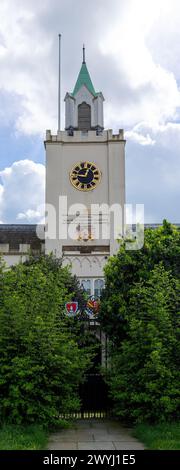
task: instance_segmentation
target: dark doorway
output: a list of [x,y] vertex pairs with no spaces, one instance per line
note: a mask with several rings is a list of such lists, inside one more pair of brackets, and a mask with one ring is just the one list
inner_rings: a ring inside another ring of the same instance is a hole
[[107,416],[108,412],[109,405],[108,394],[108,387],[101,373],[101,365],[102,347],[101,340],[96,337],[94,333],[90,331],[88,336],[86,336],[86,346],[92,344],[95,346],[95,352],[93,360],[91,366],[86,375],[86,378],[83,384],[80,385],[80,389],[81,411],[81,417],[84,418],[103,417]]
[[[103,346],[101,338],[101,331],[99,331],[98,338],[96,335],[90,324],[83,325],[80,337],[81,338],[80,345],[81,348],[87,347],[93,347],[94,351],[94,356],[90,366],[86,373],[85,381],[79,386],[79,394],[81,406],[79,411],[75,411],[67,415],[60,414],[60,418],[79,418],[83,419],[90,418],[103,418],[111,416],[111,401],[108,395],[108,386],[101,372],[102,360],[102,347],[107,348],[107,343]],[[105,358],[106,356],[106,350],[105,352]]]
[[78,106],[78,129],[83,131],[87,131],[91,129],[91,106],[84,102]]
[[107,416],[108,412],[108,392],[107,385],[104,380],[101,374],[96,374],[90,373],[92,374],[87,374],[85,382],[80,386],[81,411],[81,417],[84,418],[99,417],[103,417]]

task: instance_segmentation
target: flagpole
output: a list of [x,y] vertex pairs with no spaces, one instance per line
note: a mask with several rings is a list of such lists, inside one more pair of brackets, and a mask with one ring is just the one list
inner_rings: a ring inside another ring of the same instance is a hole
[[58,83],[58,131],[62,130],[61,129],[61,34],[59,34],[59,66]]

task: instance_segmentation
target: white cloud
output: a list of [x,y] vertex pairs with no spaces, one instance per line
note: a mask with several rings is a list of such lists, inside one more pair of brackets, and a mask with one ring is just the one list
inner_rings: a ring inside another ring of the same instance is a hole
[[136,132],[136,125],[133,130],[125,132],[125,138],[128,139],[129,139],[144,146],[150,145],[154,145],[155,144],[155,140],[152,139],[149,133],[148,133],[145,135],[142,134],[138,132]]
[[44,165],[35,163],[30,160],[22,160],[20,161],[14,162],[12,166],[6,168],[0,172],[0,175],[2,183],[0,186],[0,216],[5,223],[14,223],[22,221],[24,222],[35,223],[40,222],[42,218],[42,214],[39,210],[39,206],[44,203],[45,194],[45,169]]
[[[3,194],[3,186],[4,185],[0,184],[0,217],[2,217],[2,208]],[[1,219],[0,221],[1,225],[3,222]]]
[[28,221],[29,223],[37,221],[39,224],[40,222],[40,221],[43,216],[42,212],[39,211],[41,210],[35,210],[29,209],[24,212],[22,212],[18,213],[17,218],[17,220],[22,221]]
[[[107,101],[105,109],[106,126],[133,126],[140,121],[164,122],[180,115],[177,109],[180,105],[180,96],[175,72],[179,69],[179,64],[175,65],[171,57],[180,53],[176,45],[180,43],[180,5],[178,0],[128,0],[98,1],[95,9],[82,0],[78,0],[72,19],[70,15],[75,1],[69,0],[46,0],[39,2],[32,0],[1,0],[0,7],[1,26],[0,31],[0,63],[1,69],[0,88],[14,100],[14,95],[18,96],[18,101],[14,121],[17,130],[26,134],[43,133],[46,128],[57,129],[57,96],[58,42],[57,34],[60,28],[63,33],[62,62],[63,94],[74,84],[80,65],[80,48],[83,41],[87,41],[87,61],[90,71],[94,69],[92,76],[94,82],[99,82],[101,89],[105,88]],[[96,25],[96,34],[93,33]],[[174,31],[171,25],[175,25]]]
[[[150,2],[142,0],[133,0],[127,3],[121,16],[121,4],[119,4],[119,12],[116,11],[116,18],[114,22],[113,27],[109,26],[109,30],[105,33],[103,38],[100,42],[100,47],[103,54],[107,57],[113,57],[119,71],[120,78],[125,81],[125,92],[127,100],[122,100],[121,108],[119,99],[114,105],[113,110],[110,108],[110,120],[117,121],[118,113],[120,109],[120,116],[124,124],[132,125],[140,121],[145,120],[151,122],[162,122],[175,117],[177,113],[177,109],[180,105],[180,94],[174,73],[167,68],[161,65],[154,57],[156,50],[156,44],[149,48],[148,38],[156,31],[156,37],[158,46],[159,40],[157,31],[161,22],[162,10],[168,23],[169,7],[172,3],[171,16],[173,18],[180,17],[180,7],[176,1],[176,7],[173,11],[173,2],[161,0],[154,0]],[[174,47],[176,48],[177,35],[180,36],[179,32],[174,35]],[[128,92],[129,91],[130,99],[128,100]],[[169,36],[172,37],[172,31]],[[163,55],[163,46],[161,49]]]
[[55,77],[51,69],[51,59],[52,37],[46,34],[46,31],[38,26],[38,19],[46,10],[49,2],[44,1],[42,4],[34,1],[26,1],[16,0],[12,2],[11,0],[1,0],[0,7],[1,26],[0,29],[0,63],[1,67],[0,84],[0,89],[13,99],[15,94],[18,98],[17,108],[18,112],[14,117],[16,130],[29,135],[39,133],[41,134],[47,126],[50,117],[51,124],[55,125],[55,116],[56,110],[53,106],[56,90]]
[[[167,122],[164,124],[157,124],[159,123],[154,124],[149,122],[140,122],[133,127],[130,131],[126,131],[125,136],[128,140],[131,140],[142,145],[153,145],[155,144],[167,149],[172,151],[176,150],[177,151],[180,146],[180,123],[171,122]],[[178,163],[180,158],[177,158]]]

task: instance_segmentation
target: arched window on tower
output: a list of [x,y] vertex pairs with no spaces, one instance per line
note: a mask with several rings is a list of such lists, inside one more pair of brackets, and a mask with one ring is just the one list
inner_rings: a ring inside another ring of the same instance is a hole
[[83,131],[87,131],[91,129],[91,106],[84,102],[78,106],[78,129]]

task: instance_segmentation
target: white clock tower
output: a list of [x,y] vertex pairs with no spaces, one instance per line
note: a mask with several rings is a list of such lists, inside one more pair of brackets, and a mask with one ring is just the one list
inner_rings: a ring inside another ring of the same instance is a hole
[[[122,129],[115,136],[111,130],[104,130],[103,107],[104,98],[102,92],[96,92],[92,83],[85,61],[85,51],[83,47],[83,62],[74,89],[72,93],[66,93],[65,100],[65,131],[57,131],[57,135],[52,135],[51,131],[47,130],[45,143],[46,153],[46,199],[48,218],[48,224],[46,225],[45,248],[46,253],[52,252],[58,257],[63,257],[63,263],[72,265],[72,272],[78,276],[89,294],[99,295],[103,284],[103,269],[109,255],[115,253],[118,246],[117,237],[123,234],[123,215],[125,200],[125,141]],[[117,230],[117,218],[118,220],[118,233]]]

